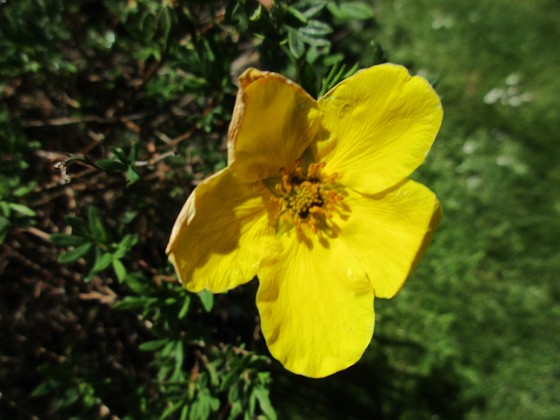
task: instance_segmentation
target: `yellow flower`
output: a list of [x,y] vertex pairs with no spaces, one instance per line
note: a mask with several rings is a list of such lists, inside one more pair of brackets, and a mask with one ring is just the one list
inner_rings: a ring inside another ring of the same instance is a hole
[[424,160],[441,125],[442,109],[438,96],[425,79],[412,76],[401,66],[385,64],[360,71],[339,84],[317,101],[296,84],[278,74],[250,69],[240,76],[240,87],[228,136],[228,167],[196,186],[174,225],[167,251],[179,277],[188,290],[195,292],[205,289],[215,293],[224,292],[258,277],[259,287],[256,299],[261,319],[262,332],[272,355],[290,371],[312,377],[323,377],[356,364],[370,342],[374,327],[374,297],[390,298],[398,292],[425,248],[440,218],[441,210],[435,195],[424,186],[407,178]]

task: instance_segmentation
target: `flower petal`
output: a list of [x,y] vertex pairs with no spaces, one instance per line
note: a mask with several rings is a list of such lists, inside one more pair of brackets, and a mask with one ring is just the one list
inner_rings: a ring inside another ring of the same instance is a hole
[[372,284],[376,297],[391,298],[400,290],[410,273],[427,247],[433,233],[437,227],[441,218],[441,208],[434,193],[421,184],[408,180],[392,189],[376,196],[367,196],[350,191],[344,201],[351,210],[348,220],[340,230],[340,239],[353,251],[364,267]]
[[320,115],[316,101],[299,86],[279,74],[249,69],[240,76],[240,87],[228,136],[228,163],[239,178],[245,181],[253,181],[265,179],[271,176],[279,176],[279,170],[283,167],[289,171],[293,170],[295,162],[299,158],[315,136],[320,123]]
[[340,183],[363,193],[374,194],[392,186],[409,176],[424,160],[440,127],[443,113],[440,101],[436,93],[426,80],[418,76],[411,77],[404,67],[391,64],[383,64],[361,71],[340,83],[319,100],[319,106],[323,113],[323,125],[326,130],[325,140],[316,143],[314,152],[317,161],[322,160],[327,163],[328,172],[338,172]]
[[374,327],[373,293],[372,288],[360,263],[341,241],[319,242],[315,237],[304,243],[294,236],[285,239],[284,253],[277,259],[264,262],[258,270],[260,284],[257,295],[257,304],[261,319],[261,328],[271,354],[283,364],[285,368],[295,373],[311,377],[324,377],[346,368],[357,362],[371,341]]
[[261,183],[240,183],[228,168],[207,179],[197,186],[185,204],[174,226],[167,251],[179,277],[186,288],[194,293],[207,288],[210,292],[223,292],[249,281],[255,276],[257,267],[274,232],[274,228],[269,224],[267,208],[271,195]]

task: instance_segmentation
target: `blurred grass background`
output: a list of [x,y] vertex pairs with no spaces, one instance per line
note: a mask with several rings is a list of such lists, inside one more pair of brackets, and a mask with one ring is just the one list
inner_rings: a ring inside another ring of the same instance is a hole
[[[8,0],[0,3],[0,248],[0,417],[5,418],[244,418],[517,419],[560,419],[560,327],[560,250],[559,79],[560,4],[556,1],[468,0],[328,1],[277,2],[271,10],[252,1],[196,1]],[[253,284],[225,295],[190,295],[178,286],[163,251],[175,216],[197,181],[225,166],[225,136],[235,97],[235,76],[250,65],[287,74],[316,97],[353,70],[384,61],[400,63],[434,83],[445,107],[444,125],[427,162],[414,176],[438,193],[445,215],[429,251],[399,296],[390,301],[376,300],[376,334],[365,356],[356,366],[323,380],[311,380],[287,373],[269,355],[259,334]]]

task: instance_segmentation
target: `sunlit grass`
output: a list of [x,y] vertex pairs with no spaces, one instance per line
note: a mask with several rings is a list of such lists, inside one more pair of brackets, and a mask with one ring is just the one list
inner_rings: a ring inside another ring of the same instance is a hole
[[[389,60],[413,64],[416,69],[438,81],[438,91],[442,97],[446,114],[442,133],[419,177],[430,179],[430,184],[438,193],[444,209],[444,219],[430,251],[398,301],[398,307],[390,322],[394,328],[407,328],[403,335],[424,337],[432,356],[439,355],[443,364],[449,362],[459,374],[459,400],[471,402],[465,414],[470,418],[552,418],[560,413],[560,400],[554,392],[558,369],[556,359],[560,346],[558,321],[560,288],[557,281],[560,271],[557,233],[560,229],[558,205],[560,173],[557,164],[560,148],[557,138],[560,108],[555,104],[560,93],[560,80],[557,75],[560,54],[555,41],[560,34],[558,23],[560,8],[552,2],[479,1],[405,1],[379,3],[380,39],[389,52]],[[437,315],[433,323],[423,314],[426,310]],[[391,311],[387,304],[380,312]],[[411,324],[402,327],[404,318]]]

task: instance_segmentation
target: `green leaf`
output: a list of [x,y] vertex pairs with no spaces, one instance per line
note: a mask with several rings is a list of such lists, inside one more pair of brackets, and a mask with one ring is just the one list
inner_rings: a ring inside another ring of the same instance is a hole
[[127,186],[129,186],[133,184],[138,181],[141,178],[135,168],[132,164],[128,166],[127,171],[126,177],[127,181]]
[[175,352],[175,372],[179,372],[182,370],[184,358],[184,346],[183,341],[179,340],[176,345]]
[[120,259],[126,256],[126,254],[130,251],[133,246],[137,244],[138,240],[138,234],[127,234],[119,243],[116,250],[114,254],[116,259]]
[[126,276],[125,281],[128,287],[135,293],[139,295],[147,294],[150,288],[151,284],[150,280],[146,278],[146,277],[139,273],[131,273]]
[[53,392],[56,388],[56,383],[49,379],[46,380],[42,382],[32,390],[31,395],[33,397],[39,397],[47,395]]
[[0,209],[5,217],[10,217],[11,213],[11,209],[8,202],[2,201],[0,201]]
[[112,152],[121,162],[126,163],[128,162],[127,157],[125,153],[122,148],[118,147],[113,149],[112,148]]
[[214,301],[214,297],[212,293],[205,289],[205,290],[202,291],[198,293],[198,295],[204,308],[206,312],[210,312],[212,309]]
[[252,392],[249,396],[249,409],[248,411],[251,416],[253,416],[255,412],[256,400],[256,395],[253,393]]
[[128,159],[129,163],[134,164],[138,159],[138,143],[133,143],[130,150],[128,157]]
[[25,216],[32,217],[36,216],[36,212],[31,209],[28,207],[20,204],[14,203],[9,203],[9,207],[16,212],[20,214]]
[[82,244],[88,240],[81,236],[74,235],[58,234],[52,234],[50,237],[51,242],[55,245],[60,246],[77,246]]
[[165,9],[164,7],[160,16],[160,24],[163,34],[163,39],[166,40],[169,36],[169,34],[172,28],[172,19],[171,12],[169,8],[165,7]]
[[187,75],[186,77],[185,75],[184,86],[187,88],[192,89],[196,89],[205,87],[209,84],[208,83],[205,78],[198,77],[191,75]]
[[174,403],[167,407],[167,408],[162,414],[160,418],[161,420],[165,419],[169,417],[184,406],[185,406],[186,402],[185,400],[181,400]]
[[58,398],[55,405],[57,409],[59,409],[73,405],[79,399],[80,395],[78,388],[67,388]]
[[228,401],[232,402],[240,400],[239,399],[239,389],[237,384],[235,382],[230,388],[229,386],[228,395]]
[[105,253],[96,259],[96,260],[91,270],[90,271],[90,275],[95,274],[104,270],[110,266],[113,260],[113,254],[109,253]]
[[[322,81],[322,85],[321,90],[319,96],[323,95],[329,90],[337,84],[337,83],[355,73],[358,67],[357,63],[349,69],[347,70],[345,64],[341,64],[342,60],[334,61],[338,58],[336,55],[329,57],[326,58],[333,59],[334,63],[329,73]],[[327,60],[325,58],[325,63]]]
[[300,31],[300,36],[303,42],[304,42],[309,45],[316,47],[330,47],[331,45],[330,41],[324,38],[317,37],[313,36],[310,36]]
[[123,265],[121,261],[117,259],[113,259],[112,263],[113,269],[116,275],[119,282],[123,282],[125,280],[127,273],[125,266]]
[[9,231],[10,224],[9,220],[5,217],[4,216],[0,216],[0,242],[1,244],[4,240]]
[[26,195],[30,192],[32,191],[36,184],[34,182],[27,185],[21,186],[15,189],[12,194],[15,197],[22,197]]
[[90,232],[93,238],[102,243],[108,242],[109,236],[106,230],[102,220],[102,216],[100,210],[93,206],[88,209],[88,223]]
[[92,248],[93,244],[89,242],[79,246],[72,250],[61,254],[58,258],[58,262],[62,264],[66,264],[71,263],[77,260],[87,254]]
[[158,300],[155,298],[151,298],[142,296],[138,297],[134,296],[130,296],[125,298],[121,301],[116,303],[113,307],[120,310],[125,310],[141,308],[147,308]]
[[121,172],[127,169],[127,164],[117,160],[113,159],[106,159],[102,160],[95,161],[95,165],[101,169],[105,171],[114,172]]
[[220,379],[219,375],[214,364],[213,363],[209,363],[206,367],[209,375],[210,377],[210,382],[212,386],[216,387],[219,385]]
[[259,403],[260,407],[267,418],[272,420],[276,420],[277,417],[274,409],[270,401],[269,393],[267,389],[261,386],[256,386],[253,391],[253,393],[256,397]]
[[231,404],[231,409],[230,414],[228,417],[228,419],[237,419],[239,415],[243,412],[241,403],[238,401],[236,401]]
[[302,11],[302,14],[308,18],[314,17],[315,16],[327,5],[327,1],[325,0],[316,0],[318,1],[313,1],[309,2],[309,7]]
[[173,341],[169,341],[168,339],[168,342],[160,352],[161,356],[166,358],[169,357],[175,348],[175,344]]
[[181,413],[180,420],[187,420],[188,418],[189,409],[189,405],[185,405],[182,410]]
[[358,1],[350,1],[346,2],[342,2],[339,4],[330,1],[327,5],[328,10],[337,18],[342,20],[359,19],[368,19],[374,17],[375,13],[373,8],[368,4],[364,2]]
[[285,22],[290,26],[298,28],[306,25],[308,21],[306,16],[294,8],[289,6],[284,3],[279,3],[280,6],[285,13]]
[[196,419],[206,419],[210,418],[210,414],[216,411],[219,407],[219,400],[211,395],[208,388],[204,388],[199,391],[197,396],[197,400],[192,404],[191,409],[191,418]]
[[191,297],[187,296],[178,314],[178,319],[182,319],[187,315],[189,307],[190,307],[190,298]]
[[305,61],[307,61],[307,64],[312,64],[321,56],[322,52],[316,47],[312,46],[307,49],[307,54],[305,54]]
[[141,344],[140,344],[138,348],[143,351],[154,351],[159,349],[165,346],[169,341],[170,340],[166,338],[164,339],[154,340],[145,342]]
[[136,210],[127,210],[123,215],[121,219],[122,223],[126,225],[133,221],[134,219],[138,215],[138,211]]
[[288,44],[290,51],[295,58],[300,58],[305,52],[305,47],[304,43],[299,34],[296,30],[290,28],[288,31]]
[[331,34],[333,30],[330,26],[324,23],[317,20],[310,20],[306,26],[299,29],[299,32],[310,37],[317,38],[322,38],[329,34]]

